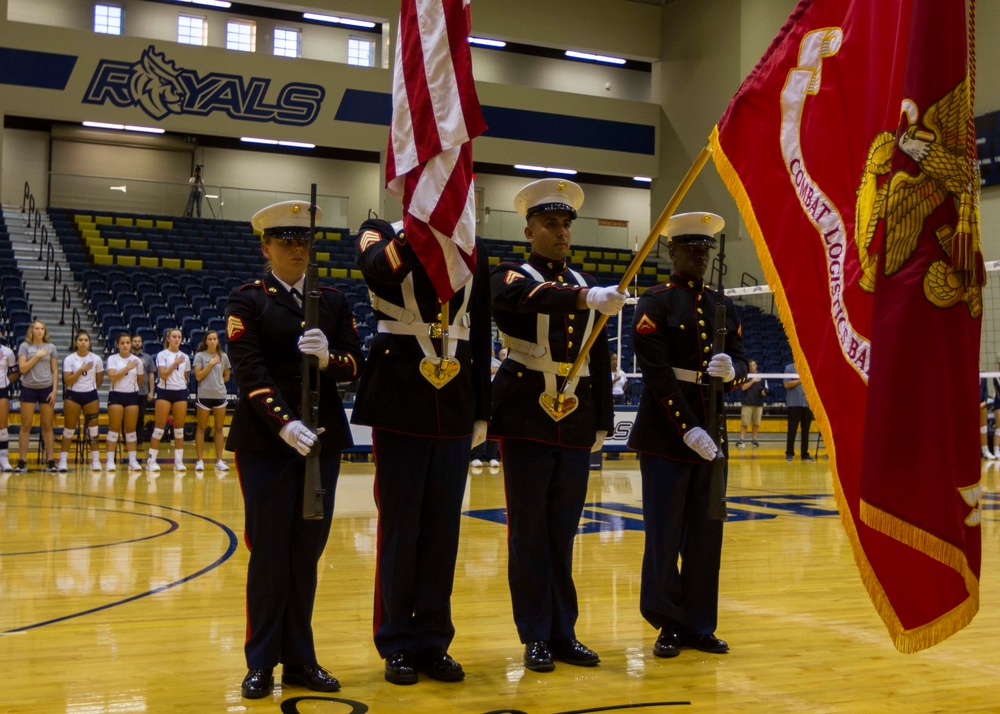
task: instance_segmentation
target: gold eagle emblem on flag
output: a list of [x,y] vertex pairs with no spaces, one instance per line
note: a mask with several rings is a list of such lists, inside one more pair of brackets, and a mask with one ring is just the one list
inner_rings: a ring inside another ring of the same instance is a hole
[[[979,184],[978,168],[966,157],[967,123],[964,118],[969,103],[969,85],[967,78],[924,113],[921,127],[918,107],[908,98],[902,102],[901,110],[909,124],[898,140],[888,131],[880,131],[871,143],[857,196],[855,216],[855,242],[858,249],[862,273],[858,285],[867,292],[874,292],[878,254],[869,253],[873,238],[880,222],[884,222],[884,273],[887,278],[898,272],[913,254],[928,217],[951,195],[959,203],[959,223],[972,231],[974,244],[979,245],[978,216],[971,199]],[[963,271],[951,266],[955,227],[943,225],[934,229],[938,241],[949,260],[935,260],[928,268],[923,285],[926,298],[937,307],[948,308],[964,300],[972,316],[977,317],[982,311],[981,288],[967,285]],[[915,162],[920,171],[915,175],[900,169],[879,184],[879,178],[890,173],[894,151],[897,147]]]

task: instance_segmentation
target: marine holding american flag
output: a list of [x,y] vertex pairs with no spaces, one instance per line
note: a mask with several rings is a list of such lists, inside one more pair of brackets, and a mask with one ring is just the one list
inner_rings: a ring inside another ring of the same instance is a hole
[[357,262],[365,277],[378,325],[356,399],[352,422],[372,427],[376,503],[379,515],[374,614],[374,642],[385,663],[385,680],[395,684],[416,684],[419,671],[439,681],[459,681],[465,676],[462,667],[447,652],[454,635],[450,604],[458,547],[461,513],[472,443],[484,441],[490,405],[490,363],[492,351],[487,252],[481,240],[476,243],[476,269],[472,279],[442,305],[428,275],[403,232],[381,219],[363,222],[357,241]]
[[[576,638],[577,600],[572,575],[573,544],[586,497],[591,451],[600,449],[614,421],[607,331],[602,327],[572,385],[566,385],[570,365],[577,359],[594,326],[597,311],[610,316],[620,311],[627,296],[614,286],[598,287],[594,278],[576,272],[568,266],[573,223],[585,196],[576,183],[557,179],[541,179],[525,186],[515,199],[515,208],[528,221],[523,233],[533,249],[525,264],[502,263],[493,269],[491,278],[495,319],[509,352],[496,374],[490,434],[501,441],[508,517],[508,576],[516,628],[524,647],[524,667],[537,672],[552,671],[556,659],[576,666],[596,666],[601,658]],[[564,393],[559,412],[550,407],[558,389]]]

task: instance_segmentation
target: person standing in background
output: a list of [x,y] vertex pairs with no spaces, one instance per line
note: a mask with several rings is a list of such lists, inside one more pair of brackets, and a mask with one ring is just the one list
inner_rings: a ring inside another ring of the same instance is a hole
[[141,369],[145,376],[139,391],[136,435],[137,439],[137,445],[142,445],[145,441],[145,416],[150,399],[154,398],[157,371],[154,358],[147,353],[143,351],[143,339],[139,334],[131,335],[131,353],[141,361]]
[[191,184],[191,188],[186,206],[183,215],[186,217],[192,217],[195,213],[200,219],[201,215],[202,201],[205,195],[204,184],[202,174],[202,165],[196,165],[194,173],[189,179],[187,183]]
[[613,352],[610,356],[611,373],[612,383],[612,396],[614,405],[624,405],[626,402],[626,392],[628,381],[627,377],[624,371],[620,369],[618,362],[618,354]]
[[[767,391],[765,381],[756,376],[740,385],[742,392],[741,419],[741,431],[737,446],[741,448],[745,448],[745,438],[747,429],[751,427],[752,443],[753,448],[760,447],[757,439],[763,411],[764,401]],[[750,374],[755,375],[758,369],[756,361],[751,359],[749,363]]]
[[131,352],[133,342],[127,333],[120,333],[116,339],[117,353],[109,356],[107,362],[107,374],[111,384],[108,401],[108,430],[106,438],[106,470],[110,473],[116,469],[115,457],[120,434],[124,431],[128,460],[128,470],[133,471],[141,470],[141,465],[137,458],[137,442],[136,427],[139,410],[139,395],[145,393],[145,374],[142,360]]
[[228,471],[228,467],[223,457],[225,441],[223,433],[228,396],[226,386],[231,374],[231,360],[220,344],[216,330],[209,330],[199,345],[193,361],[193,369],[197,383],[196,415],[197,419],[196,444],[196,472],[204,471],[203,453],[206,429],[210,414],[212,418],[216,461],[215,470],[221,472]]
[[68,472],[68,454],[81,412],[84,416],[84,425],[91,452],[91,469],[98,472],[101,468],[99,452],[99,429],[98,422],[100,407],[97,389],[103,384],[104,374],[104,365],[101,357],[92,353],[90,335],[84,330],[79,330],[74,339],[76,350],[65,358],[63,368],[64,383],[66,388],[63,405],[64,426],[58,466],[59,472]]
[[27,472],[27,452],[36,404],[40,414],[40,424],[46,462],[45,470],[55,473],[57,469],[54,459],[54,418],[58,381],[58,356],[56,348],[51,342],[44,322],[36,319],[30,324],[26,335],[18,350],[18,366],[21,377],[19,445],[19,461],[14,471],[20,473]]
[[[813,416],[807,401],[800,377],[784,380],[783,384],[786,389],[786,405],[788,417],[786,449],[786,461],[793,461],[795,453],[795,438],[797,429],[801,426],[801,460],[809,462],[816,460],[809,452],[809,430]],[[783,371],[787,374],[797,374],[795,363],[789,363]]]
[[[319,286],[318,326],[304,331],[305,276],[312,238],[309,202],[285,201],[261,209],[252,217],[253,228],[262,234],[261,250],[269,266],[263,278],[237,288],[229,297],[227,309],[227,346],[240,393],[226,445],[235,455],[235,464],[244,501],[245,525],[244,541],[250,552],[246,585],[247,630],[244,651],[248,670],[240,687],[243,698],[265,698],[272,692],[274,667],[282,663],[281,684],[332,693],[340,688],[339,681],[318,664],[311,622],[318,580],[317,567],[329,537],[342,450],[354,444],[336,383],[354,381],[365,366],[353,315],[345,296],[338,290]],[[302,422],[303,355],[316,356],[319,366],[319,414],[315,433]],[[306,520],[302,516],[306,458],[317,445],[324,517]],[[315,224],[321,220],[322,210],[315,209]]]
[[155,406],[155,424],[150,443],[147,461],[147,471],[156,472],[161,470],[157,460],[159,444],[164,434],[168,418],[173,418],[174,470],[178,473],[186,471],[183,458],[184,425],[187,412],[188,392],[188,382],[191,366],[190,360],[186,354],[180,351],[182,333],[180,329],[174,328],[167,330],[164,337],[165,347],[156,357],[156,365],[159,378]]
[[[0,472],[11,472],[13,468],[9,461],[9,428],[10,388],[13,381],[18,378],[18,361],[12,350],[4,345],[0,344]],[[4,332],[0,328],[0,339]]]

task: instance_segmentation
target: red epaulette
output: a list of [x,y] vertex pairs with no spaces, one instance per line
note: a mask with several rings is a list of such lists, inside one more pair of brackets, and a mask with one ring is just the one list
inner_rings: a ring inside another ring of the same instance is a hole
[[249,283],[239,286],[236,290],[237,292],[241,292],[246,289],[253,288],[262,288],[264,283],[259,279],[251,283]]

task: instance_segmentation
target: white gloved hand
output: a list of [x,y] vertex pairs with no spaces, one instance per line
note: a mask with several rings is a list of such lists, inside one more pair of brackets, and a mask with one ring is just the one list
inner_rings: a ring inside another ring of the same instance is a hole
[[318,358],[320,369],[326,369],[330,359],[328,340],[324,333],[319,328],[313,328],[304,332],[298,341],[298,349],[304,354],[314,355]]
[[596,432],[596,436],[594,444],[591,449],[591,454],[602,450],[608,432],[605,430],[599,430]]
[[295,420],[284,425],[279,433],[282,439],[304,456],[309,454],[318,437],[318,435],[309,430],[301,420]]
[[586,296],[586,304],[591,309],[597,310],[603,314],[608,315],[616,315],[622,308],[628,295],[627,291],[623,294],[618,291],[618,286],[608,286],[606,287],[590,287]]
[[486,441],[487,435],[488,422],[484,420],[476,420],[473,425],[472,440],[471,448],[475,448]]
[[683,439],[686,445],[707,461],[712,461],[715,457],[718,450],[716,445],[708,433],[702,427],[694,427],[688,431],[683,435]]
[[712,357],[707,366],[706,371],[710,376],[721,378],[723,382],[727,382],[732,381],[735,377],[735,371],[731,357],[727,354],[723,353],[717,353]]

